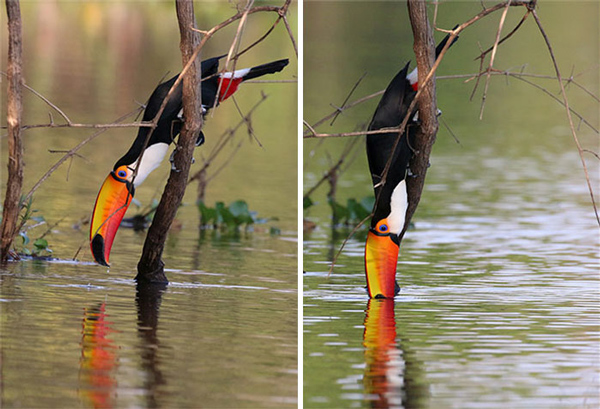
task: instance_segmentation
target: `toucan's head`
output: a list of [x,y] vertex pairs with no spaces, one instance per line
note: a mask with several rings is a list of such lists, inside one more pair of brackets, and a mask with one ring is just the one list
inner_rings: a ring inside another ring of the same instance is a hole
[[374,214],[368,234],[365,249],[365,268],[368,292],[371,298],[392,298],[400,291],[396,281],[396,273],[400,242],[399,237],[404,227],[406,210],[408,206],[405,180],[401,180],[391,191],[391,195],[387,195],[384,189],[375,208]]
[[113,241],[122,219],[133,197],[134,193],[133,177],[134,171],[126,165],[121,165],[110,173],[104,182],[97,197],[91,221],[90,236],[91,249],[94,259],[101,265],[108,266],[109,256]]
[[144,150],[149,128],[140,128],[137,138],[126,154],[118,160],[104,182],[97,197],[91,220],[90,235],[90,243],[92,254],[96,262],[108,267],[109,257],[113,241],[123,217],[134,195],[135,189],[146,179],[149,174],[159,166],[168,151],[171,130],[170,126],[159,121],[159,125],[151,136],[148,144]]

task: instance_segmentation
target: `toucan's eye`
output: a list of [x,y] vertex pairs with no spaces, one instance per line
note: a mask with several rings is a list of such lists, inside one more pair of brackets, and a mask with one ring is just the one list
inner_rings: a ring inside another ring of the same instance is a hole
[[384,219],[378,222],[376,226],[376,230],[381,233],[388,233],[389,229],[388,224],[387,226],[387,221],[388,220]]
[[129,175],[129,169],[125,166],[120,166],[115,172],[116,176],[120,179],[125,180]]

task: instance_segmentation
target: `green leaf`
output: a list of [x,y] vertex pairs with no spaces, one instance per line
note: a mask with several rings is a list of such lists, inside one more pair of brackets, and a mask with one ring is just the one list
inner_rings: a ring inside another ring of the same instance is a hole
[[270,227],[270,234],[273,235],[279,235],[281,234],[281,230],[279,228],[275,227]]
[[225,225],[229,227],[237,227],[234,217],[229,210],[225,206],[223,202],[217,202],[215,207],[216,213],[216,225]]
[[357,202],[355,198],[350,198],[347,202],[347,208],[349,212],[349,221],[359,222],[366,218],[369,214],[362,205]]
[[250,224],[254,223],[254,220],[246,202],[242,200],[239,200],[234,202],[229,205],[229,210],[233,217],[237,226],[244,224]]
[[303,200],[303,209],[305,210],[309,208],[314,205],[314,203],[310,197],[305,197]]
[[329,197],[328,201],[332,209],[333,217],[333,219],[339,221],[337,222],[347,221],[349,216],[349,212],[347,208],[341,205],[334,200],[330,198]]
[[216,211],[214,208],[210,208],[205,205],[201,200],[198,204],[198,207],[201,214],[201,221],[202,225],[207,225],[211,222],[215,223],[216,219]]
[[248,206],[246,202],[242,200],[238,200],[233,202],[229,205],[229,209],[233,216],[236,216],[248,214],[249,216],[249,211]]
[[46,250],[48,246],[48,243],[46,239],[42,238],[38,238],[33,243],[34,248],[39,251],[43,250]]
[[375,197],[373,196],[368,196],[363,198],[360,202],[361,206],[366,210],[368,214],[370,214],[374,206],[375,202]]

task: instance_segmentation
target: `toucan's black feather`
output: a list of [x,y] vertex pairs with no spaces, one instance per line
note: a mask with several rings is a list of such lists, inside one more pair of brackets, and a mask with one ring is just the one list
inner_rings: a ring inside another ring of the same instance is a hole
[[[180,83],[174,90],[172,95],[169,99],[152,134],[147,146],[160,142],[170,144],[180,132],[182,124],[178,115],[182,108],[182,84]],[[202,78],[209,78],[209,80],[203,82],[201,86],[202,92],[202,101],[203,105],[213,106],[206,103],[214,103],[216,92],[216,87],[211,86],[211,82],[218,83],[217,75],[220,56],[208,59],[201,63]],[[152,121],[160,109],[161,105],[179,76],[179,74],[164,82],[158,85],[151,95],[146,106],[143,117],[143,121]],[[133,144],[128,151],[114,166],[114,170],[123,165],[132,165],[138,158],[146,141],[147,136],[151,128],[147,127],[140,127],[136,138]]]
[[270,73],[280,72],[283,68],[289,64],[289,59],[283,59],[272,62],[264,64],[251,68],[249,72],[244,76],[244,80],[248,80],[262,76],[266,74],[272,74]]
[[[395,132],[367,135],[367,154],[373,185],[379,187],[375,188],[376,205],[374,209],[374,215],[371,221],[371,227],[375,227],[378,221],[388,216],[391,210],[391,196],[396,186],[406,177],[408,165],[411,158],[414,135],[416,131],[416,124],[412,119],[417,110],[408,113],[408,109],[417,93],[406,78],[408,74],[409,64],[408,62],[392,80],[386,89],[379,103],[369,126],[368,131],[386,128],[397,128],[408,114],[411,118],[407,124],[406,128],[394,151],[394,147],[399,134]],[[391,155],[392,161],[384,185],[378,185],[382,180],[383,171]],[[436,47],[436,56],[440,53],[451,35],[447,34]],[[455,37],[451,45],[459,38]]]
[[[182,109],[182,84],[180,83],[174,90],[165,107],[147,145],[148,146],[158,143],[170,144],[181,131],[182,121],[179,115]],[[224,55],[201,61],[201,79],[202,105],[207,111],[215,105],[219,83],[218,67],[219,61]],[[177,75],[158,86],[153,92],[148,101],[143,117],[143,121],[152,121],[159,111],[162,104],[179,75]],[[115,170],[123,165],[131,165],[137,160],[146,142],[147,136],[151,128],[145,127],[140,127],[136,138],[128,151],[114,166]],[[289,60],[285,59],[253,67],[242,79],[245,80],[280,71],[288,64]],[[201,132],[196,143],[200,145],[204,140],[204,136]]]
[[[386,180],[385,185],[375,188],[375,197],[379,196],[371,223],[374,228],[378,221],[388,216],[390,212],[391,196],[395,187],[405,178],[408,164],[412,154],[405,131],[394,151],[392,151],[398,137],[398,132],[390,132],[381,134],[372,134],[367,136],[367,154],[374,187],[379,184],[386,165],[392,153],[393,157]],[[407,110],[416,94],[406,79],[409,63],[397,74],[388,86],[376,110],[368,130],[375,130],[398,127],[408,113]],[[409,122],[407,126],[408,134],[411,139],[415,131],[414,125]]]
[[[445,46],[450,36],[450,34],[447,34],[440,42],[436,47],[436,57],[439,56],[442,50]],[[452,42],[449,47],[450,47],[458,40],[459,36],[456,36]],[[459,27],[457,25],[452,29],[454,30]]]

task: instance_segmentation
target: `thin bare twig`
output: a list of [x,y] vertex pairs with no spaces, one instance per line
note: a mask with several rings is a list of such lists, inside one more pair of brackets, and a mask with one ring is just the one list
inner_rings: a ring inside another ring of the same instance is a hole
[[[317,134],[314,128],[316,128],[328,120],[335,116],[339,109],[337,109],[316,122],[311,126],[307,121],[303,120],[303,124],[310,130],[304,133],[304,137],[312,137],[309,135]],[[382,90],[377,92],[358,99],[340,108],[341,110],[346,110],[383,94],[385,90]]]
[[367,74],[367,72],[364,72],[354,85],[345,99],[340,108],[335,107],[337,111],[332,120],[330,124],[330,126],[332,126],[339,115],[343,112],[343,108],[347,103],[349,99],[362,81]]
[[298,48],[290,25],[285,14],[283,16],[284,23],[286,28],[288,32],[289,37],[292,43],[296,56],[297,58],[298,56]]
[[508,0],[505,7],[500,19],[494,44],[492,48],[489,65],[487,70],[487,74],[485,86],[484,91],[482,96],[482,100],[480,112],[480,120],[482,119],[488,90],[491,77],[490,71],[491,72],[500,40],[501,33],[510,5],[511,0]]
[[261,99],[255,103],[255,104],[236,125],[236,126],[225,131],[218,139],[219,142],[215,145],[205,160],[203,158],[203,166],[187,181],[189,183],[200,178],[200,174],[208,169],[208,168],[219,154],[234,136],[238,129],[246,123],[246,121],[262,103],[267,99],[267,95],[261,93]]
[[591,150],[587,149],[584,149],[581,151],[592,154],[594,156],[598,159],[600,160],[600,155],[597,153]]
[[[46,179],[50,177],[53,172],[69,158],[75,154],[79,150],[88,143],[100,135],[108,130],[108,128],[104,128],[91,135],[80,143],[70,150],[53,165],[34,185],[30,190],[25,197],[24,202],[27,202]],[[116,123],[138,113],[141,109],[140,107],[134,111],[122,116],[115,121]]]
[[329,278],[331,275],[339,257],[344,248],[347,243],[351,238],[362,226],[366,222],[374,215],[372,211],[371,213],[357,224],[344,240],[338,251],[334,257],[333,257],[327,277]]
[[[503,42],[507,40],[514,34],[515,34],[525,21],[529,15],[530,14],[530,10],[528,9],[526,13],[519,22],[513,29],[513,30],[501,39],[497,44],[498,46],[502,44]],[[477,57],[474,59],[484,59],[486,55],[494,49],[494,46],[491,47],[484,51]],[[496,43],[493,44],[496,45]]]
[[357,143],[360,139],[356,138],[349,141],[346,145],[339,158],[337,162],[327,170],[315,185],[304,194],[303,198],[305,199],[309,197],[319,186],[333,174],[337,172],[341,168],[342,164],[346,161],[347,157],[350,153],[357,145]]
[[252,126],[251,119],[249,116],[245,116],[242,111],[234,96],[232,97],[235,106],[238,113],[246,125],[249,136],[256,141],[256,142],[260,148],[264,148],[261,142],[255,133]]
[[565,108],[571,131],[571,133],[577,147],[585,176],[592,204],[598,225],[600,226],[600,218],[594,196],[594,192],[590,180],[586,162],[583,153],[583,149],[580,143],[574,126],[568,99],[565,89],[561,74],[556,61],[550,41],[535,10],[532,10],[532,14],[547,46],[557,77],[560,86]]

